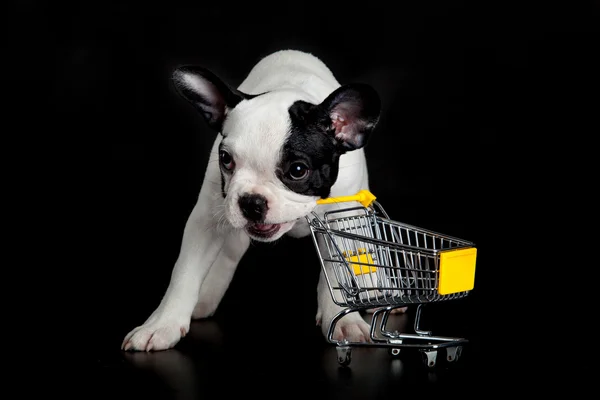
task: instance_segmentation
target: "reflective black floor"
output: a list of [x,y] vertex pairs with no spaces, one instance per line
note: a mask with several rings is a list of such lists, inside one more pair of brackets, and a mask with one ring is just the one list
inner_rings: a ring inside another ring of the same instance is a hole
[[[423,308],[420,327],[440,336],[462,337],[468,340],[459,359],[447,363],[443,349],[439,351],[435,367],[427,368],[418,349],[405,348],[395,357],[385,348],[353,347],[351,364],[343,366],[338,363],[336,347],[325,342],[314,322],[310,290],[305,294],[296,291],[298,303],[273,301],[285,294],[284,288],[272,290],[273,300],[252,298],[251,293],[257,289],[242,263],[239,278],[234,281],[215,318],[193,322],[189,334],[173,349],[160,352],[142,353],[122,352],[119,348],[123,335],[146,316],[141,313],[126,315],[113,310],[112,326],[101,328],[102,341],[96,352],[93,392],[101,396],[121,396],[144,399],[193,399],[235,396],[257,396],[261,398],[286,398],[298,395],[322,399],[368,399],[401,398],[406,394],[421,396],[432,394],[465,398],[487,395],[516,385],[519,379],[516,370],[506,363],[504,352],[509,350],[497,346],[496,339],[502,335],[502,323],[495,327],[493,320],[485,316],[492,309],[476,306],[480,296],[476,292],[464,299],[429,304]],[[412,333],[416,307],[412,305],[406,314],[390,316],[388,329]],[[255,255],[251,252],[245,261],[251,264]],[[510,316],[506,315],[496,321],[510,321]],[[513,359],[511,363],[516,366],[520,359]],[[370,321],[371,314],[365,314],[364,318]]]
[[[153,353],[125,353],[118,351],[118,346],[103,353],[98,360],[98,390],[139,398],[174,399],[198,399],[209,393],[213,396],[246,395],[285,397],[298,394],[315,398],[388,398],[394,393],[401,397],[403,391],[427,393],[435,390],[471,391],[473,383],[481,379],[485,361],[478,343],[468,343],[459,359],[452,363],[446,362],[440,350],[435,368],[426,367],[418,350],[404,348],[398,356],[393,356],[384,348],[353,348],[351,364],[345,367],[338,364],[335,346],[324,344],[317,335],[305,335],[302,331],[293,332],[289,326],[278,325],[276,319],[271,327],[263,325],[270,322],[266,319],[255,321],[243,321],[240,327],[212,320],[193,322],[189,335],[174,349]],[[394,324],[400,327],[408,323],[410,315],[392,317]],[[261,324],[267,332],[259,332]]]

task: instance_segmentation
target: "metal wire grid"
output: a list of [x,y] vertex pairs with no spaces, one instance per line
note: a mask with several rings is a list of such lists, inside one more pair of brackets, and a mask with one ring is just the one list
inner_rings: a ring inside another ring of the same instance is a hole
[[[321,261],[326,274],[333,272],[333,276],[327,276],[334,302],[342,306],[381,306],[420,303],[454,299],[466,296],[467,292],[462,292],[445,295],[438,294],[439,251],[472,245],[462,240],[391,220],[380,205],[374,202],[383,216],[378,215],[374,208],[353,208],[325,213],[324,221],[316,217],[311,225],[314,240],[321,237],[324,248],[317,247]],[[335,213],[357,210],[357,215],[343,217],[331,218]],[[353,270],[355,266],[361,270],[362,274],[355,274]],[[372,273],[370,267],[376,268]]]

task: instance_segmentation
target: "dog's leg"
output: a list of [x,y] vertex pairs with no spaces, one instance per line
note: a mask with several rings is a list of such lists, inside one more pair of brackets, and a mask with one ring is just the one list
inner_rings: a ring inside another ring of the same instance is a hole
[[[223,234],[215,233],[204,224],[196,220],[188,224],[184,237],[181,255],[174,268],[169,286],[160,304],[144,324],[134,329],[125,338],[121,347],[125,350],[147,351],[154,350],[164,350],[172,347],[188,332],[191,318],[201,295],[203,304],[216,307],[229,282],[240,259],[248,247],[249,239],[243,232],[233,231]],[[200,289],[205,277],[209,277],[206,288],[210,284],[220,285],[216,291],[211,289]]]
[[196,218],[192,215],[186,225],[180,255],[174,267],[169,285],[158,307],[142,325],[134,328],[125,338],[121,347],[125,350],[147,351],[154,350],[163,350],[173,347],[188,330],[193,309],[197,301],[201,283],[208,272],[209,268],[219,259],[223,257],[225,238],[213,234],[210,230],[210,224],[202,218]]
[[[359,312],[351,312],[339,320],[336,325],[333,335],[333,340],[347,340],[351,342],[364,342],[369,340],[370,336],[370,326],[362,317]],[[321,325],[323,334],[326,338],[331,323],[336,314],[344,309],[334,303],[323,271],[321,271],[317,289],[318,301],[318,307],[316,319],[317,325]],[[329,271],[328,276],[334,276]]]
[[198,301],[192,314],[192,318],[197,319],[210,317],[214,314],[228,287],[232,279],[237,266],[250,244],[250,239],[247,234],[240,230],[235,238],[233,233],[226,242],[222,254],[212,266],[202,284],[199,293]]
[[244,233],[225,227],[218,229],[216,210],[221,206],[222,198],[220,184],[219,169],[209,167],[216,164],[217,156],[217,142],[215,142],[209,165],[198,200],[185,226],[179,258],[174,266],[169,285],[159,305],[145,322],[127,334],[122,344],[123,350],[151,351],[168,349],[172,347],[187,333],[194,310],[198,302],[202,284],[212,268],[214,277],[220,277],[221,281],[230,279],[237,263],[247,248],[249,240]]
[[[359,312],[351,312],[346,315],[337,322],[333,335],[333,340],[347,340],[351,342],[364,342],[369,340],[370,336],[370,326],[362,317]],[[344,309],[339,306],[333,301],[325,274],[323,270],[321,270],[317,289],[318,307],[316,318],[316,323],[321,326],[323,334],[326,338],[331,323],[336,314]],[[331,268],[330,263],[326,263],[327,275],[331,279],[335,279],[335,275]],[[326,254],[325,245],[320,237],[318,242],[321,249],[321,254]]]
[[[370,326],[362,317],[359,312],[351,312],[339,320],[336,325],[333,335],[333,340],[347,340],[351,342],[360,342],[369,341],[370,335]],[[330,325],[332,320],[343,308],[339,306],[333,301],[326,277],[324,271],[321,270],[317,289],[318,301],[318,309],[316,319],[317,325],[320,325],[324,336],[327,336]],[[331,264],[326,263],[327,275],[331,279],[335,280],[335,274],[331,269]],[[400,307],[390,312],[394,314],[406,312],[407,307]],[[319,239],[319,246],[321,246],[321,254],[325,254],[326,249]],[[367,310],[370,314],[378,308]]]

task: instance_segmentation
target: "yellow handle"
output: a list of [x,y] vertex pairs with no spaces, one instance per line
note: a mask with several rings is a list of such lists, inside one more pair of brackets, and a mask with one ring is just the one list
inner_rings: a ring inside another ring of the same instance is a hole
[[324,199],[317,200],[317,204],[321,205],[345,202],[356,201],[360,203],[365,207],[369,207],[376,198],[370,191],[366,190],[362,190],[354,195],[348,196],[332,197]]

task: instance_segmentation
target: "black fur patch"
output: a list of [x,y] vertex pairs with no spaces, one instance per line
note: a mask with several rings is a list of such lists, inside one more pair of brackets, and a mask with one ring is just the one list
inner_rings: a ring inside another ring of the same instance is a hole
[[[278,178],[291,190],[300,194],[313,196],[328,197],[331,189],[338,176],[339,158],[343,152],[337,144],[331,131],[331,121],[328,114],[319,110],[317,106],[303,101],[297,101],[289,109],[291,124],[290,134],[284,145],[282,156],[277,173]],[[309,175],[305,179],[295,180],[289,175],[291,165],[298,161],[305,163],[310,169]]]

